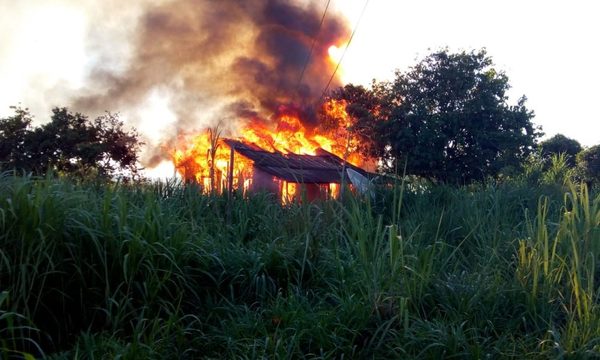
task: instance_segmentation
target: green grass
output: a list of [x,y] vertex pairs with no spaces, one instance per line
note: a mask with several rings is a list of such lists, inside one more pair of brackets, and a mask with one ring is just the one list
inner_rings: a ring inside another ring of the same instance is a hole
[[0,178],[0,352],[5,359],[32,356],[56,359],[335,358],[590,358],[600,357],[600,197],[583,187],[492,184],[458,188],[436,186],[414,190],[407,184],[379,191],[373,200],[348,196],[341,202],[281,205],[267,193],[244,198],[200,195],[199,189],[174,182],[140,186],[123,185],[77,184],[64,180],[17,177],[4,173]]

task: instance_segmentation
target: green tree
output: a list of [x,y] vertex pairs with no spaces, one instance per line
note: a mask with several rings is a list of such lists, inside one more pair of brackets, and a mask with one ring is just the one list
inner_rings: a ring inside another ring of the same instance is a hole
[[595,145],[580,152],[577,156],[577,167],[578,173],[582,180],[587,182],[590,186],[594,184],[600,184],[600,145]]
[[11,107],[15,113],[14,115],[0,120],[0,165],[3,163],[8,164],[12,167],[17,168],[24,168],[27,161],[25,153],[26,137],[31,131],[31,127],[32,117],[27,108],[15,107]]
[[15,115],[0,120],[0,163],[3,168],[29,172],[42,176],[49,170],[59,174],[67,174],[82,177],[98,176],[107,178],[117,176],[135,177],[138,171],[137,156],[141,144],[136,131],[125,131],[123,122],[114,114],[108,113],[93,120],[82,114],[70,112],[67,108],[54,108],[49,122],[34,128],[31,125],[32,118],[27,109],[15,108]]
[[[367,157],[373,157],[377,158],[383,155],[382,149],[379,145],[382,141],[381,137],[378,131],[378,125],[380,121],[378,114],[382,106],[381,102],[383,98],[376,83],[371,90],[360,85],[347,84],[343,87],[334,90],[331,94],[328,100],[341,101],[345,106],[345,111],[350,119],[341,119],[336,112],[328,111],[323,111],[320,115],[322,127],[326,129],[335,128],[345,125],[352,138],[352,151],[357,152]],[[327,107],[328,102],[326,102],[324,107]]]
[[532,123],[533,113],[525,107],[526,98],[522,97],[515,105],[509,105],[506,93],[509,88],[508,78],[504,73],[495,70],[491,59],[484,50],[451,54],[447,49],[432,53],[407,72],[397,72],[395,80],[386,86],[384,105],[379,114],[381,120],[379,132],[384,140],[379,146],[387,150],[387,159],[384,163],[400,169],[406,161],[408,173],[445,182],[466,183],[497,175],[505,167],[518,167],[533,149],[537,138],[542,134]]
[[567,137],[561,134],[558,134],[548,139],[543,141],[538,145],[542,153],[542,157],[548,161],[554,156],[565,153],[566,163],[569,167],[574,167],[576,164],[576,156],[582,149],[581,144],[576,140]]

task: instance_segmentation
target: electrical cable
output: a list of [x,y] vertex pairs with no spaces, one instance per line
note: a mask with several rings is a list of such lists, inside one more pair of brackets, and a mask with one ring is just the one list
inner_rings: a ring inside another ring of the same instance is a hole
[[[295,90],[296,94],[299,91],[304,75],[314,51],[315,46],[327,13],[329,7],[332,0],[328,0],[322,16],[316,33],[313,39],[312,45],[308,55],[307,56],[304,64],[298,81]],[[281,85],[278,85],[277,89],[275,94],[279,94],[280,89]],[[268,117],[270,118],[275,112],[271,112],[271,113]]]
[[370,0],[366,0],[356,24],[353,30],[346,46],[336,66],[334,71],[331,76],[320,97],[319,102],[321,102],[330,86],[332,81],[335,76],[346,53],[358,28],[364,14],[367,6]]
[[326,16],[326,14],[330,5],[331,0],[328,0],[321,19],[317,32],[314,37],[310,51],[307,57],[300,75],[298,83],[296,87],[296,91],[298,91],[301,84],[302,80],[311,58],[319,35]]

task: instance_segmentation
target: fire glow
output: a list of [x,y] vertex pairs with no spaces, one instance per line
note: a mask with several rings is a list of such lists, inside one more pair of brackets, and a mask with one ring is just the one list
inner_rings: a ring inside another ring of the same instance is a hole
[[[193,93],[207,92],[214,101],[228,103],[223,108],[223,118],[234,119],[238,126],[214,127],[192,133],[182,133],[157,159],[167,154],[184,181],[198,183],[204,192],[247,191],[263,190],[280,194],[283,201],[298,197],[301,188],[313,198],[322,197],[323,193],[334,196],[345,181],[346,169],[369,175],[360,168],[365,160],[358,155],[356,139],[352,136],[352,122],[346,111],[346,102],[329,100],[323,104],[323,93],[341,85],[339,64],[351,32],[345,20],[317,4],[286,0],[235,2],[211,2],[211,13],[216,13],[214,6],[227,16],[217,24],[197,9],[196,2],[178,0],[190,5],[189,10],[210,25],[191,32],[180,48],[185,55],[191,49],[207,49],[185,59],[199,59],[183,66],[194,81],[182,81],[185,86],[193,85]],[[153,45],[161,35],[172,35],[171,24],[176,24],[177,35],[162,38],[168,46],[157,49],[170,48],[173,38],[181,38],[181,29],[197,29],[196,25],[181,28],[178,23],[188,21],[170,8],[159,7],[147,20]],[[200,101],[182,105],[182,109],[212,105]],[[249,35],[240,48],[240,30]],[[182,69],[178,56],[174,69]],[[203,99],[198,96],[185,97],[181,99]],[[209,39],[191,47],[199,39]],[[231,48],[241,50],[229,55]],[[192,129],[189,125],[177,129]]]
[[[363,159],[355,150],[354,141],[350,131],[351,121],[345,109],[346,104],[342,101],[330,100],[323,105],[322,110],[329,119],[334,119],[333,124],[307,127],[297,115],[283,111],[272,123],[257,119],[250,120],[239,129],[237,139],[246,144],[251,144],[270,152],[284,154],[316,155],[322,149],[355,166],[364,166],[367,159]],[[181,137],[176,148],[170,151],[174,165],[184,180],[198,182],[206,192],[213,190],[219,192],[225,191],[229,186],[227,178],[231,177],[231,188],[247,190],[253,183],[253,161],[242,156],[236,156],[233,162],[233,169],[229,168],[232,161],[232,151],[216,129],[208,129],[194,135]],[[280,181],[280,193],[283,201],[293,199],[298,191],[297,183]],[[330,183],[327,190],[331,196],[335,196],[339,190],[339,184]]]

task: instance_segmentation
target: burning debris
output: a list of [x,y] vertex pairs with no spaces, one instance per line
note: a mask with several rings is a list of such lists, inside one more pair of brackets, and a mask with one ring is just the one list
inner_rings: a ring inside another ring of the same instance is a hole
[[220,133],[219,129],[210,129],[190,138],[182,138],[179,143],[180,147],[172,151],[173,162],[179,172],[185,180],[200,183],[206,191],[213,190],[219,192],[232,189],[255,190],[265,190],[280,194],[282,201],[290,201],[299,196],[299,183],[304,185],[308,199],[320,197],[336,197],[348,168],[358,176],[369,177],[370,173],[363,171],[361,167],[373,167],[373,161],[360,156],[353,145],[355,140],[349,131],[350,122],[345,111],[345,102],[329,100],[322,109],[331,117],[337,120],[337,126],[330,126],[327,130],[320,126],[309,128],[305,127],[297,116],[290,114],[281,116],[275,128],[268,127],[261,121],[250,121],[240,131],[241,135],[238,140],[219,137]]

